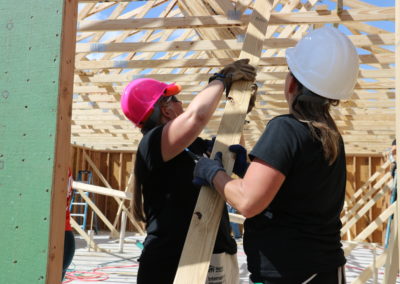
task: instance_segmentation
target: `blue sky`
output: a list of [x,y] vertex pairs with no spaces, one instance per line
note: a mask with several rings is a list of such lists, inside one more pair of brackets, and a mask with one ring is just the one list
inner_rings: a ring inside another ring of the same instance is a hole
[[[395,25],[393,21],[375,21],[373,22],[367,22],[367,24],[383,29],[389,32],[394,32],[395,28]],[[364,2],[381,7],[393,7],[395,4],[395,0],[364,0]],[[107,19],[112,12],[116,5],[90,17],[86,20],[100,20]],[[149,12],[145,17],[150,17],[154,18],[159,16],[163,12],[165,8],[169,3],[169,1],[155,8],[152,8]],[[126,12],[142,6],[147,3],[145,1],[132,1],[128,6],[124,13]],[[320,0],[318,4],[323,4],[327,5],[330,10],[335,9],[337,4],[335,1],[329,0]],[[142,31],[130,37],[127,41],[133,42],[138,40],[146,33]],[[107,32],[105,37],[102,38],[102,42],[108,38],[112,38],[121,33],[122,32]],[[182,34],[182,30],[177,30],[173,35],[169,37],[169,40],[172,40]],[[344,26],[340,25],[339,24],[339,29],[346,34],[351,34]],[[394,51],[394,46],[383,46],[392,51]],[[359,48],[359,53],[362,54],[369,53]],[[282,5],[278,5],[277,10],[281,9]],[[92,54],[93,57],[96,57],[100,54]],[[300,0],[304,3],[309,0]],[[84,4],[80,4],[79,7],[82,8]],[[346,0],[344,0],[344,5],[346,5]],[[345,6],[344,6],[344,9],[350,8]],[[88,42],[90,39],[87,39]],[[160,52],[160,56],[162,55]]]

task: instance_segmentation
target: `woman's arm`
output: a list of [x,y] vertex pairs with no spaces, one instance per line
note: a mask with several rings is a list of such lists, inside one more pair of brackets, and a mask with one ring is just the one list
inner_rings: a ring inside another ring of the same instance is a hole
[[214,80],[194,98],[185,111],[167,124],[163,129],[161,147],[162,155],[165,162],[173,158],[180,153],[187,147],[197,138],[208,122],[213,114],[219,103],[224,89],[224,85],[222,81]]
[[[256,70],[253,66],[249,65],[249,59],[241,59],[224,67],[220,72],[217,77],[213,76],[214,80],[193,99],[186,111],[176,117],[170,113],[168,119],[173,119],[167,123],[163,129],[161,146],[161,150],[164,161],[168,161],[180,153],[195,140],[207,124],[218,105],[225,87],[228,91],[233,82],[240,80],[254,81],[256,76]],[[173,108],[169,108],[173,112]]]
[[252,217],[262,212],[272,201],[285,180],[285,176],[280,172],[259,159],[255,159],[251,163],[243,179],[233,179],[223,171],[218,171],[213,180],[214,187],[228,203],[238,210],[243,215],[247,218]]

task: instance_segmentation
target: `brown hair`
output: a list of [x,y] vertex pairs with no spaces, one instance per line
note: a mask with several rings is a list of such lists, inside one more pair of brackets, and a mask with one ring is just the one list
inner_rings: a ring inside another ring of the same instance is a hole
[[144,215],[143,206],[142,186],[142,182],[139,178],[138,171],[139,167],[138,162],[138,157],[136,156],[134,167],[134,183],[133,194],[133,198],[131,201],[131,210],[134,217],[136,221],[146,222],[145,213]]
[[324,155],[325,159],[329,162],[329,166],[336,160],[340,151],[341,136],[337,127],[330,113],[330,107],[339,105],[339,100],[336,100],[325,98],[314,93],[302,85],[292,74],[297,84],[297,94],[292,104],[292,114],[299,120],[307,124],[313,137],[322,143]]

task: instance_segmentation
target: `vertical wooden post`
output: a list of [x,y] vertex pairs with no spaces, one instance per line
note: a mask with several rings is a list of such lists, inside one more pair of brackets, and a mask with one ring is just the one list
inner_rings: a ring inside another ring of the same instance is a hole
[[[218,228],[220,222],[224,201],[215,190],[203,186],[196,205],[180,260],[179,266],[174,283],[176,284],[185,283],[202,284],[205,282]],[[219,151],[223,152],[223,162],[227,172],[231,172],[233,166],[233,162],[229,155],[228,146],[239,143],[246,114],[250,99],[251,88],[251,83],[243,81],[233,83],[230,95],[232,99],[228,101],[221,122],[212,154],[212,157]],[[247,30],[242,50],[240,54],[240,58],[249,58],[252,65],[257,66],[260,58],[267,28],[274,0],[256,0],[253,11]]]
[[[396,209],[389,242],[389,246],[387,259],[385,267],[385,273],[384,284],[395,283],[393,282],[396,278],[397,274],[400,270],[400,263],[399,259],[400,251],[400,246],[399,233],[400,227],[398,223],[400,215],[400,206],[399,201],[400,187],[396,186],[397,194]],[[396,1],[395,16],[396,14],[395,25],[395,86],[396,108],[396,141],[400,141],[400,71],[400,5],[399,1]],[[400,153],[397,152],[399,147],[396,145],[397,150],[396,160],[397,166],[400,165]],[[399,177],[400,167],[398,166],[396,172],[397,177]]]
[[67,173],[70,156],[71,118],[72,110],[72,102],[75,52],[76,40],[76,33],[78,6],[78,0],[65,0],[60,2],[63,4],[62,11],[56,11],[62,14],[62,21],[59,75],[58,80],[58,93],[55,141],[55,153],[53,168],[53,177],[50,219],[50,226],[46,284],[61,283],[61,275],[63,259],[65,220],[65,214],[67,183]]
[[73,78],[76,35],[77,0],[28,1],[2,1],[0,12],[0,114],[0,191],[2,195],[0,203],[0,222],[2,226],[0,241],[3,245],[0,257],[0,283],[24,284],[29,283],[45,283],[52,284],[61,283],[61,277],[65,224],[65,216],[67,181],[67,173],[70,157],[70,132]]

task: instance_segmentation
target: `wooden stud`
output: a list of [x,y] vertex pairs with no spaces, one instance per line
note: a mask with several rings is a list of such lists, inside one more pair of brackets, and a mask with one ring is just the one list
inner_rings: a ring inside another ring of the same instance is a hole
[[[395,42],[396,64],[395,68],[396,72],[395,78],[396,82],[396,91],[395,89],[396,95],[396,141],[400,141],[400,2],[396,1],[395,7],[396,11],[395,28]],[[399,239],[400,226],[397,226],[397,230],[395,232],[397,241],[393,241],[397,244],[392,250],[397,250],[397,264],[396,275],[400,270],[400,263],[399,259],[400,251],[400,237]],[[395,221],[396,219],[398,223],[400,219],[400,202],[397,202],[397,207]],[[397,165],[400,165],[400,155],[398,151],[400,146],[396,145],[397,152],[396,159]],[[397,192],[397,197],[399,200],[400,194],[400,187],[398,184],[396,188]],[[397,167],[396,172],[397,177],[399,177],[400,171],[400,167]]]

